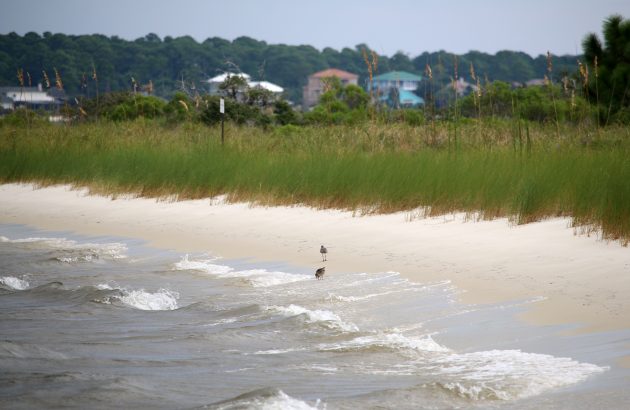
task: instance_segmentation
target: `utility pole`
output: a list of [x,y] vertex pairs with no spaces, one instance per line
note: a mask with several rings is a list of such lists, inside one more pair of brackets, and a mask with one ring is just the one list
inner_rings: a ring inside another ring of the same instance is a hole
[[220,104],[221,124],[221,140],[222,146],[224,143],[224,122],[225,110],[225,106],[224,99],[222,98],[220,98]]

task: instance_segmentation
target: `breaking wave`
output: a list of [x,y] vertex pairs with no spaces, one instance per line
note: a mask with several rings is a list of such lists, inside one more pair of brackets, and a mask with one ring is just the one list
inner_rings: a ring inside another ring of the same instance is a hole
[[330,329],[339,330],[346,332],[358,332],[359,330],[357,326],[351,323],[344,322],[338,315],[328,310],[310,310],[297,305],[292,304],[288,306],[271,306],[267,309],[273,311],[288,317],[292,317],[303,316],[306,320],[307,323],[315,323],[320,324]]
[[188,255],[185,255],[180,261],[174,264],[174,270],[190,270],[203,272],[217,277],[224,278],[239,279],[249,284],[254,287],[267,287],[281,285],[311,279],[313,278],[308,275],[298,274],[276,271],[269,271],[265,269],[235,270],[228,266],[215,264],[216,259],[196,259],[190,260]]
[[552,389],[577,383],[592,375],[606,371],[609,368],[587,363],[581,363],[570,358],[558,357],[544,354],[528,353],[517,350],[493,350],[468,353],[447,355],[438,359],[440,373],[453,380],[439,383],[439,386],[463,397],[474,400],[503,400],[520,399],[537,395]]
[[434,341],[430,335],[418,337],[408,337],[398,333],[378,333],[378,334],[359,337],[350,340],[337,343],[320,345],[318,350],[325,351],[335,351],[339,352],[356,351],[368,351],[385,350],[404,351],[409,350],[423,352],[449,352],[449,349]]
[[16,244],[21,244],[27,246],[41,248],[47,248],[57,252],[59,254],[52,257],[56,260],[65,263],[88,262],[100,259],[121,259],[126,257],[127,245],[120,243],[104,243],[100,244],[94,243],[82,243],[64,238],[55,238],[37,237],[18,239],[10,239],[0,235],[0,242]]
[[17,278],[17,277],[6,276],[4,277],[0,277],[0,284],[10,289],[15,290],[23,290],[28,289],[30,285],[28,281],[24,279]]
[[174,310],[178,308],[177,300],[179,299],[179,293],[162,288],[153,293],[145,291],[144,289],[136,290],[130,290],[123,288],[114,289],[110,284],[99,284],[94,287],[100,290],[118,290],[120,294],[114,295],[110,295],[102,299],[95,300],[98,302],[109,303],[117,300],[128,306],[142,310]]
[[217,410],[257,409],[272,410],[313,410],[319,408],[319,399],[314,407],[305,402],[288,395],[281,390],[273,388],[265,388],[252,391],[227,400],[203,407],[208,409]]

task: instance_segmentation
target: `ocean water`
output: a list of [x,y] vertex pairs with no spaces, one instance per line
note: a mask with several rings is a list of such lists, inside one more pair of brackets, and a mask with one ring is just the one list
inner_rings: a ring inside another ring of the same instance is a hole
[[458,291],[446,277],[439,282],[413,283],[394,272],[336,272],[333,253],[329,255],[325,280],[316,281],[313,272],[323,264],[314,263],[312,268],[296,268],[280,262],[263,264],[248,260],[245,248],[242,260],[224,260],[213,254],[185,254],[147,247],[142,241],[127,238],[83,237],[66,232],[45,232],[22,226],[0,224],[0,407],[9,408],[313,409],[566,408],[627,408],[630,372],[616,362],[629,351],[629,331],[571,336],[561,335],[562,328],[526,326],[514,316],[541,298],[491,305],[466,305],[458,302]]

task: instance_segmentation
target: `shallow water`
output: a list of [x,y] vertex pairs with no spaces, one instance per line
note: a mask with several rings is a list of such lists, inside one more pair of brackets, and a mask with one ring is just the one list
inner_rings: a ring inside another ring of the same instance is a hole
[[330,255],[324,281],[314,280],[314,269],[305,270],[281,263],[264,265],[243,259],[227,261],[212,255],[187,255],[145,247],[141,241],[107,237],[83,237],[61,232],[42,232],[24,226],[0,225],[0,404],[4,408],[196,408],[378,408],[594,408],[625,408],[630,395],[626,393],[630,372],[616,365],[616,360],[628,352],[630,331],[559,337],[560,328],[525,326],[514,315],[539,299],[484,306],[458,304],[456,290],[447,279],[432,283],[412,283],[395,272],[365,273],[334,271],[334,255]]

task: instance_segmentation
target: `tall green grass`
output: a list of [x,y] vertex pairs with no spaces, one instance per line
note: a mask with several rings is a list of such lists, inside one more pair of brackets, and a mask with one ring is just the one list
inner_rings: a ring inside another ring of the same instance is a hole
[[267,204],[289,204],[300,203],[322,208],[331,207],[374,212],[388,212],[426,207],[428,213],[433,215],[457,211],[470,212],[484,218],[507,216],[519,224],[556,216],[572,216],[576,225],[591,231],[601,231],[604,239],[617,239],[626,244],[630,238],[630,137],[626,129],[607,128],[595,139],[586,138],[578,129],[566,128],[557,139],[555,126],[531,126],[531,139],[516,139],[512,124],[498,122],[494,124],[460,123],[458,147],[449,146],[448,125],[436,128],[369,124],[357,127],[296,128],[288,126],[267,132],[256,128],[228,126],[226,146],[221,146],[217,129],[190,124],[171,129],[152,122],[139,121],[122,123],[94,123],[65,126],[38,124],[30,127],[0,126],[0,182],[65,183],[88,187],[97,192],[109,194],[130,193],[153,197],[199,198],[226,193],[231,200],[249,200]]

